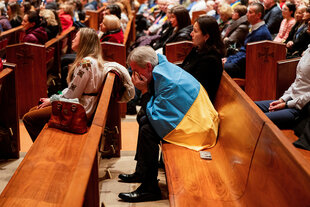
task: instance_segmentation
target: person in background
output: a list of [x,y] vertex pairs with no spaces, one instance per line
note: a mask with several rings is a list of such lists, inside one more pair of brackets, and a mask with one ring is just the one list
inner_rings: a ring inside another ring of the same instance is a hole
[[[187,40],[191,40],[191,36],[190,33],[192,32],[193,28],[189,15],[189,14],[185,7],[181,6],[176,6],[171,9],[171,17],[170,19],[171,25],[174,29],[173,33],[166,40],[163,45],[163,51],[165,55],[165,47],[167,43],[169,43]],[[160,50],[156,50],[159,51],[160,53]]]
[[222,42],[218,25],[216,21],[213,17],[207,16],[200,16],[195,22],[193,30],[191,34],[194,47],[184,60],[180,67],[187,71],[197,79],[202,85],[206,90],[208,94],[211,101],[213,102],[215,98],[216,94],[221,78],[223,69],[221,57],[222,59],[225,55],[225,47],[223,42]]
[[295,4],[289,3],[291,2],[286,2],[283,6],[282,8],[282,12],[283,20],[282,20],[279,32],[273,41],[283,43],[287,38],[292,28],[296,22],[294,18],[294,16],[296,8]]
[[308,6],[305,11],[303,15],[303,23],[300,27],[298,32],[294,37],[292,41],[288,42],[286,46],[287,48],[287,58],[291,58],[300,57],[304,50],[305,51],[307,48],[308,44],[310,44],[310,35],[309,31],[310,23],[309,25],[310,17],[310,6]]
[[279,31],[279,30],[281,23],[282,19],[283,19],[281,10],[279,6],[276,4],[277,0],[263,0],[265,9],[265,13],[264,20],[267,26],[270,33],[274,38]]
[[100,28],[101,32],[99,34],[100,41],[103,42],[105,41],[119,43],[123,44],[124,38],[123,32],[120,25],[120,19],[114,15],[105,15],[103,20],[101,24],[100,23]]
[[42,17],[43,17],[43,24],[46,32],[48,36],[48,40],[49,40],[55,37],[59,34],[60,34],[62,30],[61,26],[57,20],[56,19],[56,13],[51,10],[47,9],[44,9],[40,11],[39,15]]
[[295,24],[292,28],[287,39],[286,39],[284,43],[287,44],[289,42],[293,43],[292,40],[299,34],[302,29],[302,26],[304,22],[303,17],[307,7],[302,5],[297,8],[295,14]]
[[20,6],[15,2],[10,2],[12,3],[8,3],[7,11],[8,17],[9,15],[9,20],[12,27],[12,28],[20,26],[23,20],[22,16],[21,18]]
[[6,16],[6,12],[5,5],[2,3],[0,3],[0,23],[3,29],[3,31],[5,31],[11,29],[12,27],[9,21]]
[[46,0],[45,9],[48,9],[52,10],[57,11],[58,7],[56,2],[54,1],[56,0]]
[[22,42],[28,42],[33,43],[40,44],[44,45],[48,40],[48,38],[47,34],[45,30],[41,25],[41,21],[39,16],[37,12],[33,11],[32,11],[25,15],[22,22],[24,32],[25,30],[25,35],[22,40]]
[[23,15],[23,17],[26,13],[27,15],[31,10],[31,6],[30,2],[24,1],[21,6],[21,12]]
[[249,23],[248,23],[246,14],[247,12],[247,7],[243,5],[237,5],[233,10],[232,17],[232,21],[231,23],[226,30],[226,31],[223,37],[223,40],[227,48],[240,49],[241,46],[243,46],[246,37],[249,32],[249,26],[248,28]]
[[72,27],[73,25],[73,5],[71,5],[67,3],[60,5],[60,10],[58,15],[61,23],[62,29],[62,31],[64,31]]
[[261,101],[256,102],[257,106],[266,114],[268,118],[276,124],[279,128],[284,129],[289,128],[293,128],[301,114],[302,109],[310,100],[310,47],[308,47],[298,64],[296,70],[296,76],[295,80],[284,94],[280,98],[279,100],[275,100]]
[[219,27],[220,31],[223,35],[222,35],[223,37],[226,32],[226,30],[229,25],[231,22],[232,13],[232,9],[230,5],[226,3],[223,3],[219,8],[219,16],[220,16],[218,20]]
[[251,31],[247,36],[243,46],[240,49],[237,53],[228,57],[223,59],[224,67],[224,68],[229,75],[233,78],[244,78],[245,76],[246,58],[246,47],[247,43],[259,41],[264,40],[272,40],[271,34],[270,33],[263,19],[264,17],[264,7],[259,3],[252,3],[249,7],[247,14],[247,18],[249,22],[252,26],[252,30]]
[[77,56],[68,74],[67,80],[69,87],[62,91],[61,95],[54,95],[49,98],[41,98],[40,100],[42,103],[32,108],[29,112],[24,115],[23,120],[25,126],[32,140],[35,141],[40,132],[44,126],[50,119],[52,107],[50,102],[62,99],[78,99],[77,101],[82,104],[86,112],[87,118],[90,119],[94,113],[98,100],[98,95],[92,95],[98,93],[101,88],[104,79],[103,68],[104,63],[102,58],[100,42],[97,33],[93,29],[87,28],[81,28],[72,42],[72,49],[77,52]]

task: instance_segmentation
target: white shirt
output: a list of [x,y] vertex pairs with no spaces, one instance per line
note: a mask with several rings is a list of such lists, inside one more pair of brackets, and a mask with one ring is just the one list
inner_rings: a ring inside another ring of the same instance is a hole
[[310,101],[310,44],[307,49],[304,53],[297,66],[296,71],[296,76],[295,80],[292,84],[287,91],[286,90],[281,98],[281,99],[287,102],[287,106],[290,108],[294,108],[301,109]]

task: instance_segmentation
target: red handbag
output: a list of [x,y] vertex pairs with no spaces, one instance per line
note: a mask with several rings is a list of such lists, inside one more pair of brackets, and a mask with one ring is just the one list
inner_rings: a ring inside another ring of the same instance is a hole
[[87,118],[86,113],[84,107],[80,104],[67,102],[59,101],[53,101],[52,104],[52,112],[51,117],[48,123],[49,127],[61,129],[61,130],[80,134],[87,132]]

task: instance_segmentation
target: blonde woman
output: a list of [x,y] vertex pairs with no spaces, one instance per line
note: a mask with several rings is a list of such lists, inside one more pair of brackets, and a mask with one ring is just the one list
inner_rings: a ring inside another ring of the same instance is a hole
[[105,41],[119,43],[123,43],[124,37],[122,29],[121,30],[120,20],[117,16],[113,15],[105,15],[103,20],[101,24],[100,23],[100,28],[101,32],[99,33],[100,41],[103,42]]
[[50,118],[51,112],[51,102],[57,100],[66,100],[71,99],[71,101],[78,101],[85,109],[88,119],[92,117],[96,107],[98,99],[97,95],[102,85],[104,77],[103,70],[103,66],[104,62],[102,58],[99,39],[97,34],[93,29],[87,28],[82,28],[77,34],[75,38],[72,42],[72,48],[77,54],[76,58],[72,66],[69,70],[67,78],[68,88],[64,89],[60,95],[54,95],[49,98],[41,98],[40,100],[41,104],[33,108],[23,116],[23,122],[33,141],[35,140],[44,126]]
[[61,26],[58,21],[57,23],[56,16],[56,15],[52,10],[48,9],[44,9],[40,11],[39,16],[42,17],[43,17],[45,24],[45,29],[47,33],[48,37],[48,41],[49,40],[55,37],[59,34],[61,33]]

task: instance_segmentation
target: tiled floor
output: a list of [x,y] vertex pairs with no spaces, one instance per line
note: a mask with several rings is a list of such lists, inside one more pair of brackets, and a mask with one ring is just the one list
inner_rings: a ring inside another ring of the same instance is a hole
[[[100,184],[100,198],[101,206],[110,207],[135,207],[133,206],[141,207],[145,206],[152,207],[160,207],[169,206],[168,195],[164,171],[160,168],[158,178],[160,187],[162,190],[162,200],[154,202],[134,203],[130,203],[122,202],[118,197],[119,192],[127,192],[135,190],[140,184],[131,184],[119,182],[117,176],[121,173],[130,173],[134,172],[135,166],[134,156],[137,142],[138,125],[134,116],[126,116],[126,118],[122,120],[122,149],[120,158],[100,159],[99,170]],[[21,146],[21,156],[22,158],[32,145],[32,141],[25,128],[22,122],[20,122]],[[9,178],[13,173],[22,159],[19,159],[12,164],[8,163],[3,163],[0,167],[3,171],[0,173],[4,175],[5,168],[7,169],[5,173],[8,174],[4,177],[5,182],[0,182],[0,193],[9,179]]]

